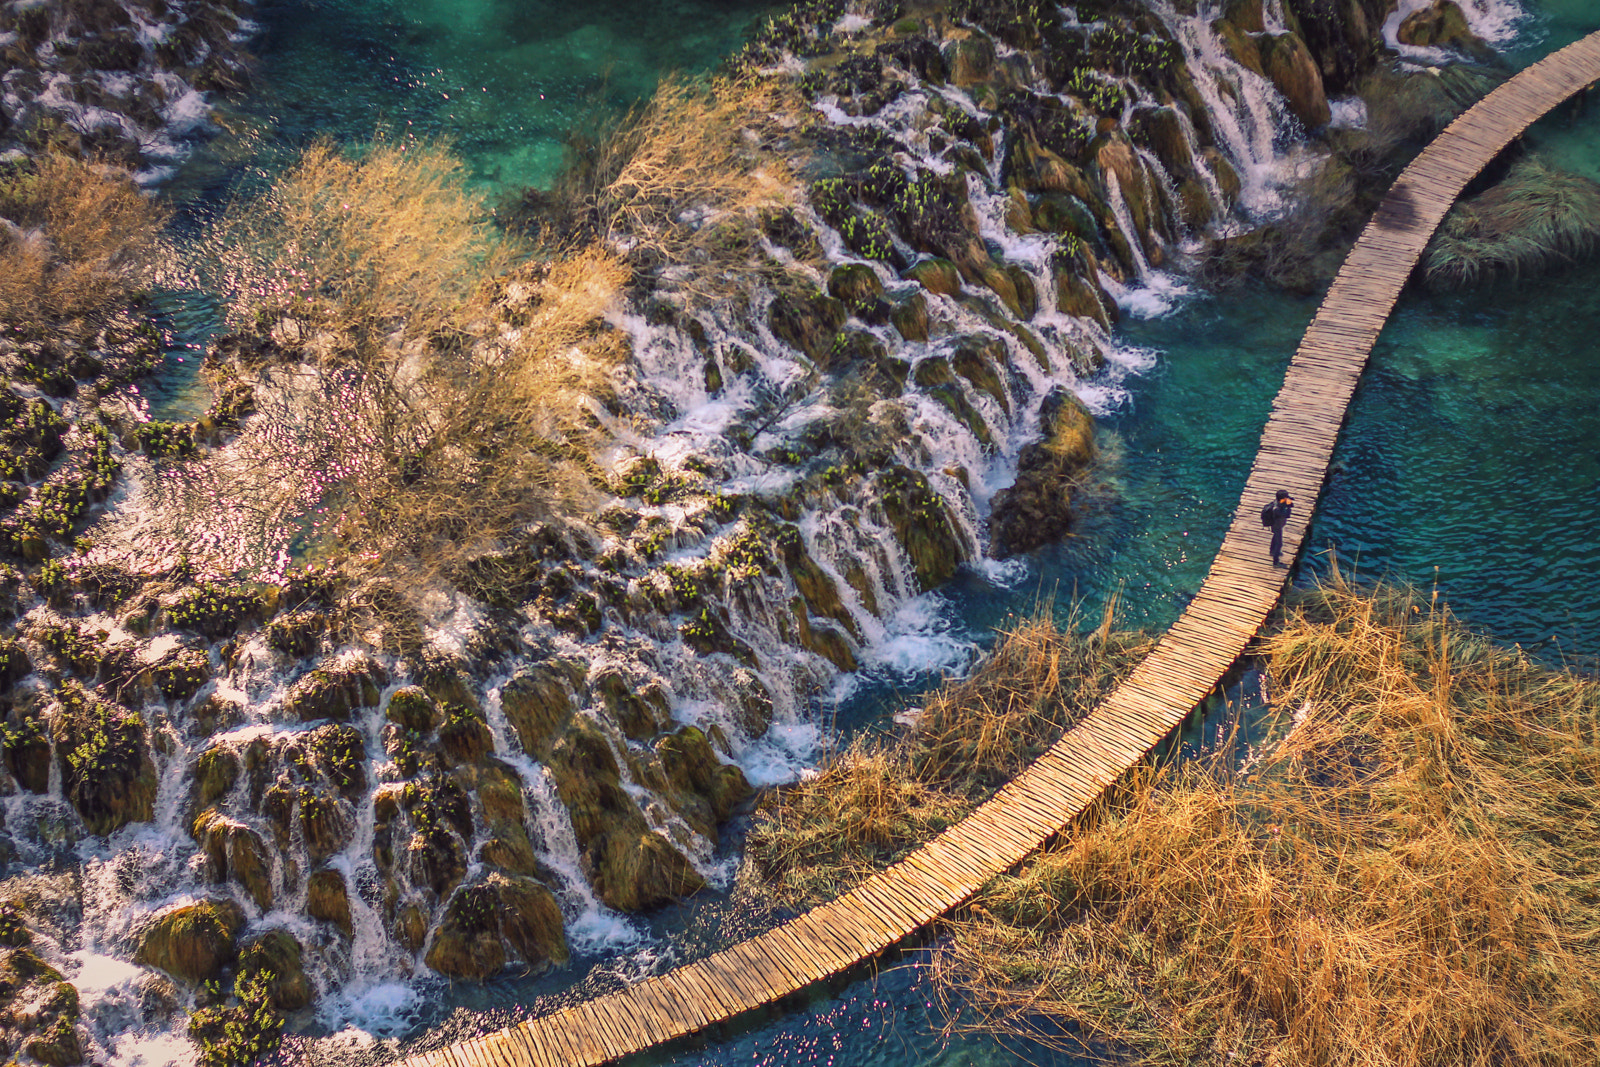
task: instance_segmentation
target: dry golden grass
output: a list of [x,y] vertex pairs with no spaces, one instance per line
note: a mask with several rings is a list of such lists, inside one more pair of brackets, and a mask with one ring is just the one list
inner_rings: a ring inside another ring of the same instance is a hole
[[948,684],[929,696],[914,723],[890,737],[858,738],[814,775],[768,801],[758,812],[746,845],[750,889],[787,904],[813,904],[834,896],[891,863],[968,812],[1044,750],[1124,677],[1152,645],[1147,635],[1111,630],[1109,609],[1101,626],[1087,635],[1055,627],[1048,610],[1041,610],[1002,633],[993,654],[965,678]]
[[1298,599],[1264,647],[1279,706],[1297,710],[1293,730],[1247,777],[1195,764],[1146,775],[1072,839],[984,892],[941,955],[938,970],[953,1028],[1019,1033],[1119,1062],[1347,1067],[1455,1067],[1459,1065],[1573,1065],[1600,1062],[1600,732],[1600,683],[1536,665],[1465,631],[1445,614],[1391,594],[1371,597],[1332,587]]
[[76,319],[89,320],[125,302],[139,285],[138,272],[165,222],[164,211],[124,177],[104,174],[91,165],[63,155],[51,154],[0,170],[0,217],[12,225],[0,224],[0,321],[28,329]]

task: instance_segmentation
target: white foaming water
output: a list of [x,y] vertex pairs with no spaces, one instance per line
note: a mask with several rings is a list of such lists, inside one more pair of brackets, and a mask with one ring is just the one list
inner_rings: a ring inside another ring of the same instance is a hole
[[1364,128],[1368,119],[1366,102],[1356,95],[1329,100],[1332,117],[1328,126],[1333,129],[1357,129]]
[[886,637],[870,649],[865,665],[867,669],[886,672],[895,677],[908,680],[939,671],[959,672],[967,667],[982,650],[975,636],[967,630],[945,596],[931,591],[901,605],[886,622]]
[[374,1039],[400,1037],[412,1030],[428,1008],[436,1004],[432,981],[408,983],[385,981],[338,987],[319,996],[316,1010],[318,1022],[337,1037],[342,1034],[359,1045],[370,1045]]

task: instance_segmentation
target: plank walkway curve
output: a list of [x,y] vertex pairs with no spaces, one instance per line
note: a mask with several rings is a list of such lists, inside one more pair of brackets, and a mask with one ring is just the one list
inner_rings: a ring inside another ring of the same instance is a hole
[[1600,77],[1600,33],[1594,33],[1517,74],[1457,119],[1403,171],[1353,247],[1290,363],[1229,530],[1201,589],[1155,649],[1096,710],[970,816],[850,892],[769,931],[701,960],[498,1032],[407,1059],[405,1067],[593,1067],[683,1037],[785,997],[872,957],[973,896],[988,880],[1017,864],[1067,825],[1183,721],[1234,663],[1277,603],[1287,571],[1271,568],[1257,512],[1277,488],[1289,488],[1299,504],[1283,545],[1292,557],[1302,541],[1350,400],[1369,353],[1430,236],[1467,183],[1535,120]]

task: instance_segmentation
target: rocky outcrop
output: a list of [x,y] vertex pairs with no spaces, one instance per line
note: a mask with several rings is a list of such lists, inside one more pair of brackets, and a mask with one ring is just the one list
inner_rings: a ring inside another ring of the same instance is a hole
[[80,1012],[78,990],[65,980],[60,972],[27,946],[8,950],[0,949],[0,1056],[26,1055],[52,1067],[73,1067],[84,1062],[85,1046],[78,1027]]
[[269,856],[261,836],[240,822],[211,809],[206,811],[195,820],[191,832],[205,859],[205,875],[212,884],[233,881],[241,885],[263,912],[271,909],[274,897]]
[[348,938],[354,935],[353,923],[348,893],[343,875],[338,869],[324,868],[311,873],[307,880],[306,912],[310,917],[333,924]]
[[1331,111],[1321,73],[1304,41],[1294,33],[1263,35],[1259,40],[1264,74],[1284,96],[1292,113],[1309,128],[1319,128],[1331,121]]
[[270,930],[247,941],[238,953],[237,972],[246,981],[252,976],[261,976],[269,1003],[279,1011],[294,1011],[309,1005],[314,998],[315,990],[304,969],[302,946],[289,931],[282,928]]
[[1072,394],[1058,388],[1047,396],[1040,410],[1043,439],[1027,446],[1020,452],[1016,483],[994,495],[990,525],[996,555],[1003,556],[1026,551],[1060,539],[1072,528],[1074,500],[1079,494],[1077,483],[1095,455],[1094,418]]
[[1404,44],[1420,47],[1453,48],[1479,61],[1493,58],[1493,50],[1472,31],[1464,13],[1454,0],[1435,0],[1430,6],[1411,13],[1400,24],[1396,33],[1397,40]]
[[347,720],[354,709],[377,706],[388,677],[373,660],[359,657],[352,660],[313,670],[297,681],[284,700],[284,711],[304,722],[326,719]]

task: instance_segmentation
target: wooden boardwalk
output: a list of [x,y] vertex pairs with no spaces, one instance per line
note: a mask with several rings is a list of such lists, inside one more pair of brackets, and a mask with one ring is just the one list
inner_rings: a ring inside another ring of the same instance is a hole
[[787,996],[870,958],[971,897],[993,877],[1019,863],[1079,814],[1184,720],[1236,660],[1276,603],[1288,571],[1271,568],[1257,512],[1277,488],[1288,488],[1297,499],[1296,516],[1285,535],[1285,552],[1292,557],[1300,545],[1357,380],[1393,305],[1431,235],[1467,182],[1534,121],[1600,76],[1599,32],[1556,53],[1508,81],[1450,125],[1401,175],[1351,251],[1288,368],[1230,528],[1201,590],[1151,654],[1090,716],[974,813],[901,861],[840,898],[706,959],[484,1037],[410,1058],[410,1067],[589,1067],[682,1037]]

